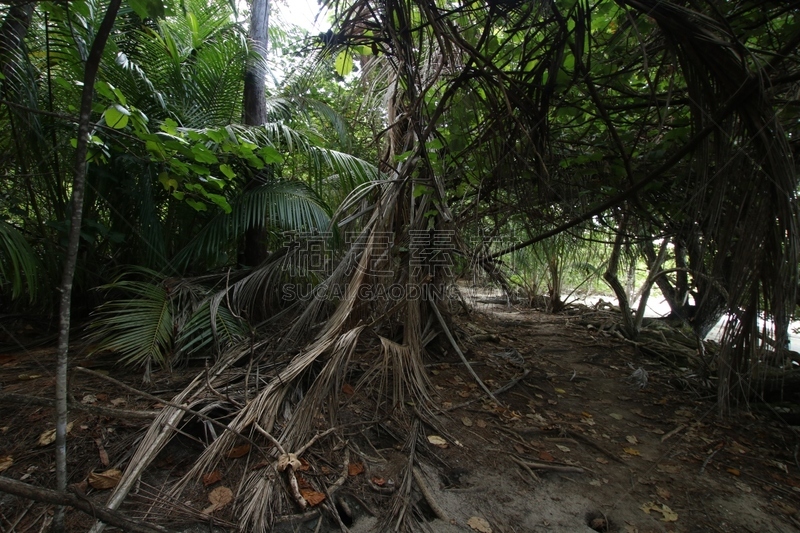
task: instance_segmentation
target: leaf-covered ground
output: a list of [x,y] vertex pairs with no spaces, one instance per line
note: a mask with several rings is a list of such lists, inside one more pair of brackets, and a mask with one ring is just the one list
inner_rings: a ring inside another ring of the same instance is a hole
[[[431,531],[484,531],[502,532],[563,531],[679,532],[702,531],[797,531],[800,526],[800,472],[797,430],[774,416],[746,413],[725,421],[717,420],[713,390],[689,374],[638,352],[633,344],[597,331],[585,309],[556,315],[498,305],[481,305],[454,318],[467,358],[491,390],[503,389],[496,403],[488,398],[450,349],[433,350],[427,369],[438,397],[439,419],[423,425],[425,439],[416,442],[418,463],[411,498]],[[372,401],[346,381],[340,419],[344,425],[334,445],[306,452],[297,471],[300,491],[314,507],[276,525],[275,531],[382,531],[393,493],[399,488],[409,455],[388,421],[374,428],[346,422],[360,420]],[[70,390],[84,409],[73,409],[68,451],[72,487],[98,505],[104,503],[117,471],[124,468],[152,412],[164,406],[97,377],[75,372]],[[182,531],[209,531],[209,517],[216,519],[215,531],[229,531],[236,520],[230,496],[243,468],[259,468],[246,447],[231,453],[223,466],[203,476],[179,501],[161,502],[162,487],[185,473],[212,430],[196,422],[163,451],[120,510],[127,514]],[[38,349],[1,355],[0,475],[45,487],[54,487],[54,452],[46,433],[53,428],[53,410],[43,402],[38,405],[12,395],[52,396],[54,350]],[[0,531],[37,531],[49,520],[51,508],[0,494]],[[196,375],[198,367],[155,374],[150,393],[168,400]],[[141,389],[139,374],[114,365],[112,356],[74,361]],[[93,520],[73,510],[68,513],[69,531],[86,531]],[[332,498],[342,524],[319,510]],[[103,408],[137,412],[143,417],[117,416]]]

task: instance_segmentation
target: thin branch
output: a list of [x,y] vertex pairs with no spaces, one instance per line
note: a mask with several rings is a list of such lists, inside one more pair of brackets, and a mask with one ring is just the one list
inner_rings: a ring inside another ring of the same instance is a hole
[[0,476],[0,491],[23,498],[40,502],[62,506],[70,506],[98,519],[109,525],[118,527],[125,531],[133,533],[162,533],[169,532],[166,528],[138,520],[134,521],[123,514],[100,506],[96,506],[90,501],[73,494],[60,492],[34,486],[2,476]]

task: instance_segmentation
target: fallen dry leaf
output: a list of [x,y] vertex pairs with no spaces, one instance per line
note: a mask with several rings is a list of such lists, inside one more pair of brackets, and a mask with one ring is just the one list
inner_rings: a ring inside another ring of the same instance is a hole
[[118,398],[111,400],[111,402],[110,402],[114,407],[118,407],[127,403],[127,400],[123,398]]
[[447,441],[440,436],[436,435],[429,435],[428,438],[429,443],[441,448],[444,449],[448,447]]
[[[42,433],[39,437],[38,442],[39,446],[46,446],[55,442],[56,438],[56,429],[52,429]],[[67,423],[66,432],[68,435],[71,431],[73,426],[73,422]]]
[[556,447],[561,451],[567,453],[571,451],[569,447],[561,445],[556,444]]
[[349,384],[345,383],[342,387],[342,392],[347,395],[350,396],[354,394],[354,388]]
[[674,522],[678,520],[678,514],[673,511],[666,505],[659,505],[654,502],[647,502],[640,507],[645,513],[649,515],[651,511],[659,512],[662,516],[661,521],[668,522]]
[[731,446],[734,451],[740,454],[747,454],[748,452],[747,448],[746,448],[734,440],[731,444]]
[[785,473],[788,474],[789,472],[788,467],[783,463],[778,461],[774,461],[775,466],[777,467]]
[[623,416],[617,413],[611,413],[608,415],[616,420],[622,420],[623,418]]
[[69,485],[69,489],[73,490],[79,494],[83,494],[85,495],[89,487],[88,480],[85,479],[80,482]]
[[297,471],[304,472],[310,470],[311,466],[304,458],[299,458],[300,466],[296,468]]
[[244,457],[249,452],[251,447],[250,444],[246,444],[239,446],[232,449],[228,452],[227,457],[232,459]]
[[639,443],[638,439],[634,436],[632,435],[628,435],[630,436],[626,436],[626,441],[631,444],[635,445]]
[[640,452],[636,449],[631,447],[627,448],[624,448],[623,451],[627,454],[633,456],[641,456]]
[[554,388],[555,392],[559,394],[566,394],[566,390],[565,390],[561,388]]
[[487,427],[487,425],[486,421],[485,421],[481,419],[477,420],[476,424],[479,428],[483,428]]
[[233,492],[227,487],[221,486],[212,490],[208,495],[208,499],[211,505],[203,510],[202,513],[208,515],[225,506],[233,500]]
[[741,490],[743,492],[747,493],[751,493],[753,489],[746,484],[742,482],[736,481],[735,486]]
[[384,478],[380,477],[372,477],[371,480],[376,486],[381,487],[385,485],[386,484],[386,480]]
[[772,503],[784,514],[788,516],[793,516],[797,514],[798,510],[794,507],[786,503],[779,500],[774,500]]
[[727,472],[733,475],[738,477],[741,474],[739,469],[733,468],[729,468],[728,467]]
[[659,498],[664,499],[662,500],[667,500],[671,499],[671,492],[668,490],[660,487],[656,487],[656,492]]
[[4,472],[4,471],[9,469],[13,464],[14,463],[13,458],[10,454],[5,456],[0,456],[0,472]]
[[492,530],[489,524],[484,518],[472,516],[467,522],[467,525],[471,527],[472,529],[481,533],[492,533]]
[[97,402],[98,400],[97,396],[93,394],[86,394],[81,400],[82,405],[83,404],[92,404]]
[[555,459],[553,455],[546,451],[541,451],[539,454],[539,459],[547,462],[551,462],[555,461]]
[[658,472],[673,474],[677,474],[681,471],[681,467],[677,465],[663,465],[659,464],[657,467]]
[[111,469],[99,473],[91,472],[88,477],[88,484],[93,488],[100,490],[105,490],[113,488],[118,484],[122,476],[122,472],[117,469]]
[[110,461],[107,452],[104,447],[101,440],[98,438],[96,438],[95,441],[98,451],[100,461],[103,467],[109,467]]
[[270,465],[271,463],[272,462],[263,459],[260,461],[250,469],[253,471],[258,470]]
[[348,466],[348,475],[351,476],[356,476],[360,474],[364,471],[364,467],[363,463],[350,463]]
[[219,469],[215,469],[214,471],[203,475],[202,478],[203,485],[207,487],[215,483],[216,483],[222,479],[222,475]]
[[597,457],[596,460],[597,463],[606,465],[610,463],[609,462],[607,459],[601,457]]
[[461,420],[462,424],[467,427],[471,427],[473,424],[472,420],[468,417],[462,417]]
[[300,493],[310,506],[314,507],[318,505],[326,499],[326,495],[322,493],[309,489],[301,489]]

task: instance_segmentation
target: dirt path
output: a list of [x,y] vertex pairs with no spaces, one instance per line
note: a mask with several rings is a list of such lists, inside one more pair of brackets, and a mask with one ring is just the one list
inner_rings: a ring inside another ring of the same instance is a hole
[[[437,422],[423,428],[428,441],[417,443],[421,479],[428,489],[428,497],[415,490],[411,495],[432,531],[555,532],[606,531],[635,532],[787,532],[800,530],[800,467],[797,463],[797,436],[786,424],[745,414],[725,423],[717,420],[712,391],[677,391],[672,370],[636,354],[632,345],[581,326],[579,316],[553,315],[498,306],[488,306],[456,318],[456,329],[469,361],[491,390],[514,385],[498,395],[501,405],[490,401],[452,351],[440,344],[427,367],[441,413]],[[383,531],[378,518],[385,513],[408,457],[399,444],[384,433],[365,431],[350,434],[351,464],[359,465],[338,493],[339,512],[353,533]],[[77,410],[69,442],[72,478],[97,503],[102,505],[106,493],[82,483],[90,471],[123,466],[146,421],[117,419]],[[5,457],[14,459],[1,475],[43,486],[52,486],[52,445],[39,445],[38,438],[53,424],[50,407],[3,403],[0,420],[0,469]],[[1,393],[48,395],[52,352],[44,350],[0,357]],[[77,399],[91,405],[149,411],[160,406],[119,391],[101,380],[82,377],[71,384]],[[48,509],[0,494],[0,531],[38,531],[48,515]],[[195,450],[186,438],[163,452],[153,467],[163,475],[145,479],[149,483],[177,478],[187,467]],[[159,374],[154,385],[158,394],[169,399],[197,370],[191,368],[182,374]],[[207,497],[214,484],[189,494],[182,504],[200,510],[208,505]],[[106,368],[135,386],[139,379],[99,358],[80,362]],[[315,531],[317,521],[283,523],[275,531]],[[365,404],[355,391],[341,416],[357,416]],[[91,519],[71,512],[71,531],[85,531]],[[210,531],[207,526],[184,526],[183,531]],[[340,526],[324,522],[321,531],[338,531]],[[125,512],[142,509],[134,497]],[[232,519],[223,508],[219,517]]]
[[[468,355],[482,379],[498,387],[520,373],[522,367],[531,370],[527,377],[499,398],[510,410],[485,401],[452,412],[446,427],[467,449],[451,446],[440,454],[450,465],[461,470],[457,485],[448,487],[446,479],[431,479],[436,499],[458,525],[466,524],[471,515],[484,518],[495,532],[553,531],[572,532],[599,530],[631,532],[670,531],[797,531],[800,496],[800,470],[795,460],[797,439],[787,425],[746,416],[725,424],[717,421],[714,401],[676,390],[667,383],[673,374],[661,365],[637,356],[630,344],[596,335],[576,323],[579,319],[497,307],[485,312],[475,312],[462,323],[463,329],[484,342],[470,343]],[[478,394],[464,369],[454,360],[431,369],[433,380],[445,397],[443,403],[459,404],[464,393]],[[531,468],[539,477],[537,481],[518,461],[575,466],[585,469],[584,473],[561,473]],[[647,373],[647,385],[630,376],[641,369]],[[522,360],[507,356],[516,350]],[[449,530],[437,524],[433,531]]]

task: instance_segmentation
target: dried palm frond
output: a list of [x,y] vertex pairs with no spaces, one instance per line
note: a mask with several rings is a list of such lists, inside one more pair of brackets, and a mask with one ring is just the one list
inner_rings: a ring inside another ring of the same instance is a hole
[[[106,505],[110,509],[118,509],[143,472],[177,433],[178,424],[186,417],[186,410],[167,405],[163,408],[150,427],[131,458],[129,464],[119,482],[110,496]],[[224,355],[207,374],[199,375],[177,395],[173,398],[171,403],[184,406],[190,409],[202,404],[211,394],[207,387],[208,383],[214,388],[224,388],[232,378],[237,380],[241,377],[237,374],[231,375],[227,372],[232,365],[250,352],[250,347],[237,347]],[[99,522],[92,528],[91,533],[100,533],[105,526]]]

